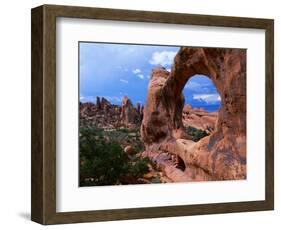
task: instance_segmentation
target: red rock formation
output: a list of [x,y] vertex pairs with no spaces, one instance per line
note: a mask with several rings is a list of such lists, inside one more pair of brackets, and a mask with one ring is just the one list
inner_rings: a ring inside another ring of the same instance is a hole
[[96,97],[96,103],[97,109],[99,109],[100,111],[101,107],[100,97]]
[[138,115],[136,109],[134,108],[132,103],[130,99],[126,96],[125,95],[122,99],[121,108],[122,108],[121,113],[121,121],[125,124],[132,124],[136,123],[136,122]]
[[207,112],[203,109],[194,109],[189,105],[185,105],[183,109],[182,118],[184,128],[185,127],[191,126],[198,129],[206,131],[207,133],[211,133],[215,128],[218,116],[218,113],[216,112]]
[[101,109],[105,110],[107,107],[111,105],[109,101],[103,97],[102,98],[100,104]]
[[139,104],[140,109],[140,113],[138,113],[136,108],[133,107],[132,103],[129,98],[125,97],[123,98],[122,105],[116,105],[112,104],[104,98],[101,99],[97,96],[96,104],[89,102],[81,103],[79,104],[80,108],[80,118],[84,119],[87,121],[91,121],[93,125],[102,128],[117,128],[124,127],[135,128],[140,126],[142,112]]
[[144,106],[141,106],[140,115],[140,121],[142,121],[144,112],[143,113],[144,109]]
[[[192,48],[182,47],[174,59],[174,64],[170,73],[163,68],[153,69],[147,93],[147,102],[144,109],[144,116],[142,121],[141,130],[142,138],[146,146],[146,151],[155,152],[160,151],[167,151],[178,155],[184,162],[186,166],[185,172],[189,178],[196,180],[216,180],[239,179],[246,178],[246,50],[240,49],[206,48]],[[187,138],[183,130],[182,114],[184,103],[184,99],[182,91],[187,81],[196,74],[203,74],[210,77],[215,85],[221,97],[221,107],[218,114],[218,119],[214,130],[210,136],[206,137],[195,143]]]
[[86,117],[91,116],[95,113],[96,108],[94,104],[90,102],[85,102],[87,103],[80,103],[80,114],[82,117]]
[[120,109],[119,111],[120,106],[108,104],[105,100],[103,100],[103,104],[101,103],[94,104],[90,102],[82,103],[80,103],[80,121],[84,120],[90,122],[94,125],[101,128],[117,128],[122,126],[121,122],[120,121]]

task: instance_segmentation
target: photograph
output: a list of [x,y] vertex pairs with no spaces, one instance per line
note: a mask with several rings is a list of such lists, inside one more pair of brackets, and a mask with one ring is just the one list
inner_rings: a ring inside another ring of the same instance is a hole
[[81,41],[78,43],[79,87],[79,186],[154,184],[158,183],[218,181],[229,180],[245,180],[247,175],[246,165],[246,49],[197,47],[138,44],[126,44]]
[[44,225],[173,217],[274,210],[274,72],[274,33],[276,20],[272,18],[261,18],[246,12],[229,15],[227,11],[209,14],[195,14],[188,11],[155,11],[134,7],[134,9],[84,6],[56,5],[45,4],[31,9],[31,181],[31,220]]

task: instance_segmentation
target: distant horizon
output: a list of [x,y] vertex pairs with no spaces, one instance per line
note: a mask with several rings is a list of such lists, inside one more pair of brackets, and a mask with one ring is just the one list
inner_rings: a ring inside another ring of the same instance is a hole
[[[189,105],[193,108],[199,109],[202,108],[206,111],[209,112],[214,112],[219,110],[220,106],[220,104],[197,105],[192,104],[188,103],[185,103],[185,105]],[[96,103],[97,97],[101,98],[100,99],[104,98],[108,101],[109,101],[111,105],[115,105],[120,106],[122,105],[122,101],[119,103],[115,103],[109,100],[108,98],[101,96],[93,96],[92,99],[93,100],[82,101],[80,100],[81,103],[92,103],[96,105]],[[125,95],[122,98],[127,96],[131,101],[134,107],[138,106],[137,105],[137,103],[140,103],[141,107],[142,106],[146,105],[141,103],[140,102],[135,102],[131,100],[129,96]]]
[[[136,45],[101,43],[95,43],[79,42],[79,61],[80,101],[96,103],[97,96],[106,98],[111,104],[120,105],[123,96],[127,96],[132,102],[134,106],[138,103],[145,105],[147,89],[150,79],[151,70],[156,67],[163,67],[169,71],[171,70],[174,58],[180,47],[175,46]],[[186,84],[183,90],[185,98],[185,104],[189,104],[194,108],[203,108],[207,111],[211,112],[219,109],[221,103],[221,99],[211,79],[203,75],[193,75]]]

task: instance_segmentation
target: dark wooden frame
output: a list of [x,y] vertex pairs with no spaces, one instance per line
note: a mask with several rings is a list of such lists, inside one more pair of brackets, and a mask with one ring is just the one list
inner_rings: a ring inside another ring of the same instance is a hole
[[[44,5],[32,9],[32,128],[32,172],[31,220],[43,224],[52,224],[99,221],[163,217],[237,212],[267,210],[274,210],[274,205],[274,86],[274,21],[270,19],[265,19],[230,17],[186,14],[138,11],[80,7],[48,5]],[[264,201],[258,201],[189,205],[124,209],[95,211],[64,212],[60,213],[56,212],[56,21],[56,17],[65,17],[95,19],[114,20],[137,22],[181,24],[211,26],[231,27],[265,29],[266,54],[265,59],[266,69],[265,73],[266,79],[266,158],[265,164],[266,172],[265,194],[266,198]]]

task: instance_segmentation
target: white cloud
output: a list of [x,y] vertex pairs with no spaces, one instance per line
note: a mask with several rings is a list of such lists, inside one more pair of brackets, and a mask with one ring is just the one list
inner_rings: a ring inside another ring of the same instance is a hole
[[139,74],[137,75],[140,79],[144,79],[144,75],[143,74]]
[[95,104],[96,100],[96,97],[94,96],[80,96],[80,100],[82,103],[87,102],[94,102]]
[[128,81],[124,79],[120,79],[120,82],[127,84],[130,83]]
[[201,89],[202,88],[202,84],[198,83],[194,81],[191,81],[187,83],[184,88],[187,89],[196,90],[197,89]]
[[139,78],[143,80],[144,79],[144,75],[143,75],[141,70],[137,68],[132,71],[133,73],[134,74]]
[[137,68],[132,71],[134,74],[138,74],[141,73],[141,70]]
[[193,99],[198,100],[202,100],[206,102],[207,103],[214,103],[222,100],[221,99],[221,98],[219,94],[194,94],[193,97]]
[[170,67],[172,64],[175,56],[177,52],[173,51],[163,51],[159,52],[157,51],[153,53],[151,58],[149,62],[150,64],[155,65],[161,65],[165,67]]

